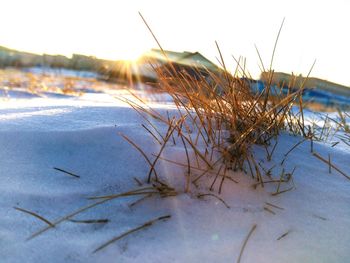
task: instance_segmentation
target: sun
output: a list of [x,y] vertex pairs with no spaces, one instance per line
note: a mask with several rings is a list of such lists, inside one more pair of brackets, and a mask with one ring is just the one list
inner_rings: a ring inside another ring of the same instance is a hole
[[120,61],[126,61],[133,62],[137,61],[140,57],[148,51],[147,47],[145,47],[141,45],[137,46],[135,43],[132,47],[126,47],[122,46],[122,45],[117,48],[112,47],[110,48],[96,48],[95,52],[96,56],[100,58],[104,58],[109,60]]
[[137,49],[133,49],[127,50],[128,51],[122,53],[121,56],[122,59],[125,60],[133,62],[140,58],[142,55],[146,50],[141,47]]

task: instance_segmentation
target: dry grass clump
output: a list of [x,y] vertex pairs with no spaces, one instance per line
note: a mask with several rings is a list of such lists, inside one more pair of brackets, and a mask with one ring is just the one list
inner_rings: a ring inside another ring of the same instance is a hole
[[[227,172],[228,170],[239,171],[250,174],[256,181],[255,188],[259,185],[263,188],[265,183],[274,183],[278,189],[272,195],[277,195],[294,189],[293,175],[295,168],[290,173],[283,168],[287,161],[287,155],[308,139],[311,143],[311,153],[316,156],[313,149],[313,141],[318,140],[324,141],[325,134],[335,133],[340,130],[344,131],[341,139],[346,142],[345,137],[349,135],[349,127],[346,121],[346,113],[339,113],[339,120],[332,120],[336,127],[327,124],[327,119],[323,128],[305,121],[304,114],[305,103],[302,96],[307,78],[296,88],[296,78],[292,78],[288,86],[288,92],[283,92],[282,87],[271,85],[274,73],[272,69],[273,59],[282,24],[277,37],[270,65],[267,71],[260,58],[261,67],[265,74],[265,88],[260,92],[255,92],[253,87],[254,83],[246,69],[245,60],[236,60],[237,64],[235,70],[231,72],[227,69],[219,47],[216,43],[220,59],[221,68],[215,71],[196,65],[189,69],[170,60],[145,20],[140,13],[144,22],[152,34],[163,54],[166,65],[159,66],[158,61],[148,61],[158,76],[157,89],[170,95],[176,106],[178,114],[172,117],[163,115],[153,109],[142,99],[134,94],[136,100],[126,100],[146,121],[148,125],[142,125],[157,143],[161,145],[159,152],[152,157],[148,156],[137,144],[126,138],[143,156],[150,165],[150,169],[147,181],[160,181],[161,177],[156,173],[156,164],[160,159],[186,168],[185,192],[189,191],[193,184],[196,188],[200,180],[206,175],[213,175],[209,190],[214,190],[215,185],[219,183],[218,192],[221,193],[223,182],[227,179],[236,182]],[[289,150],[282,158],[282,172],[273,177],[272,171],[275,166],[267,170],[257,161],[253,151],[253,145],[259,145],[266,149],[266,161],[271,161],[278,142],[278,136],[281,132],[285,132],[302,137],[300,141]],[[179,143],[184,146],[187,162],[181,163],[161,156],[168,143]],[[168,128],[166,135],[161,135],[149,117],[166,124]],[[281,183],[290,183],[289,187],[282,189]],[[329,169],[335,169],[329,158]],[[313,67],[313,64],[307,76],[308,77]]]
[[25,92],[41,96],[45,96],[46,93],[57,94],[62,94],[72,96],[81,96],[83,93],[86,88],[98,90],[98,88],[103,83],[93,78],[74,76],[66,76],[58,71],[50,71],[49,68],[47,72],[37,73],[28,72],[18,69],[0,69],[0,91],[2,90],[9,97],[11,97],[10,91],[16,91]]
[[[278,142],[277,138],[281,131],[287,131],[293,134],[302,136],[308,139],[312,138],[312,129],[305,125],[302,100],[303,84],[298,90],[293,92],[291,87],[290,91],[285,95],[279,87],[272,87],[271,82],[274,73],[270,66],[267,76],[266,86],[260,93],[254,93],[252,89],[253,84],[244,64],[239,59],[234,73],[229,72],[226,67],[219,46],[217,47],[221,60],[221,69],[214,72],[202,67],[192,67],[191,71],[185,70],[170,61],[156,38],[155,38],[167,62],[165,66],[159,67],[156,61],[149,61],[158,76],[157,88],[171,96],[178,110],[178,115],[171,117],[162,115],[148,106],[146,102],[135,95],[136,101],[126,100],[138,113],[142,115],[150,126],[147,130],[161,145],[161,149],[152,162],[150,157],[133,142],[126,138],[136,149],[140,151],[150,166],[150,171],[148,175],[148,183],[152,178],[156,181],[161,180],[155,170],[156,162],[163,159],[162,153],[167,143],[176,141],[183,144],[186,154],[187,164],[178,164],[187,167],[185,192],[189,191],[191,183],[195,185],[207,174],[212,174],[214,178],[210,188],[211,191],[217,179],[221,177],[218,190],[220,194],[224,180],[230,178],[227,174],[227,170],[237,170],[249,173],[263,186],[266,177],[275,182],[289,182],[291,176],[287,177],[284,173],[279,180],[272,180],[271,173],[264,173],[263,169],[255,159],[252,149],[252,145],[260,145],[266,148],[267,159],[271,160],[275,148]],[[169,127],[166,135],[161,135],[148,117],[164,123]],[[268,150],[274,139],[272,150]],[[291,109],[294,104],[299,110]]]

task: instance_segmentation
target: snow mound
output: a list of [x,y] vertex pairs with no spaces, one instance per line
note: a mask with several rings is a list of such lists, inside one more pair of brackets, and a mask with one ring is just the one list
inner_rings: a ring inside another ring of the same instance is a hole
[[[197,198],[197,194],[218,193],[209,191],[205,184],[190,194],[183,194],[183,189],[185,170],[181,167],[163,160],[159,161],[157,169],[166,181],[178,190],[178,196],[164,198],[152,197],[130,207],[139,197],[131,196],[106,202],[71,218],[77,220],[108,219],[108,223],[85,224],[66,221],[26,242],[29,236],[47,225],[41,220],[14,209],[18,207],[32,211],[53,222],[57,219],[93,202],[86,197],[119,193],[138,188],[134,178],[144,182],[150,169],[142,157],[120,134],[126,134],[151,156],[158,153],[160,147],[141,126],[144,121],[133,109],[115,99],[119,94],[110,92],[106,93],[88,93],[78,98],[33,98],[11,99],[3,102],[0,107],[0,149],[1,171],[0,198],[0,246],[1,263],[63,262],[218,262],[233,262],[237,260],[244,240],[253,225],[257,225],[244,250],[241,262],[347,262],[350,257],[349,245],[350,241],[350,181],[334,170],[329,175],[327,166],[311,154],[309,142],[302,143],[289,155],[284,167],[289,172],[296,168],[294,175],[295,190],[275,196],[270,195],[275,191],[276,184],[266,184],[265,188],[251,186],[256,182],[243,173],[231,173],[232,178],[239,182],[226,181],[220,196],[230,208],[214,196],[208,195]],[[278,174],[282,168],[279,164],[285,153],[299,142],[300,138],[282,134],[272,160],[268,162],[265,158],[264,149],[255,146],[254,151],[260,163],[267,168],[277,165],[272,172]],[[313,149],[324,157],[331,155],[333,163],[349,175],[349,151],[344,148],[316,142]],[[163,222],[158,222],[148,228],[132,234],[95,253],[91,253],[103,243],[154,218],[169,214],[172,218]],[[163,156],[179,162],[186,163],[183,147],[179,145],[167,146]],[[152,105],[164,113],[176,114],[173,106],[158,101]],[[79,179],[57,171],[54,167],[66,170],[79,175]],[[154,121],[160,132],[166,133],[166,127]],[[208,176],[205,180],[211,182],[213,178]]]

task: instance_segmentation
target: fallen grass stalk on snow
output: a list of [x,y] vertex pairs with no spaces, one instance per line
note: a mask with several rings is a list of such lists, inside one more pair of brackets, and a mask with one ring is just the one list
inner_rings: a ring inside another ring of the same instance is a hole
[[74,223],[92,224],[96,224],[97,222],[97,224],[108,223],[109,221],[109,219],[98,219],[82,220],[78,220],[70,219],[66,221],[68,221]]
[[154,194],[158,193],[157,191],[153,190],[152,186],[151,188],[150,186],[149,191],[142,191],[129,193],[121,194],[113,194],[111,195],[95,196],[87,198],[90,200],[103,199],[112,199],[120,197],[132,196],[143,195]]
[[94,207],[104,203],[113,199],[103,199],[101,200],[96,202],[81,208],[59,219],[58,219],[52,223],[52,227],[51,225],[40,230],[36,232],[27,238],[27,240],[30,240],[43,233],[50,229],[67,220],[68,220],[76,215],[81,213]]
[[249,232],[243,243],[242,248],[241,248],[239,256],[237,260],[237,263],[240,263],[241,262],[241,258],[243,254],[245,247],[250,237],[255,230],[257,226],[255,223]]
[[205,196],[211,196],[217,199],[223,203],[226,207],[226,208],[230,209],[230,206],[221,198],[214,194],[210,193],[205,193],[207,194],[198,194],[197,197],[200,198],[204,197]]
[[164,215],[166,216],[162,216],[149,221],[148,221],[140,226],[130,230],[122,234],[117,236],[118,237],[113,238],[105,243],[101,245],[92,252],[95,253],[103,249],[113,243],[133,233],[149,227],[151,226],[158,221],[166,220],[167,219],[171,218],[171,215]]
[[150,197],[154,194],[152,193],[149,194],[140,198],[128,205],[130,208],[141,202]]
[[284,190],[280,191],[277,191],[271,194],[272,196],[276,196],[281,194],[284,193],[291,191],[291,190],[295,188],[293,187],[291,187]]
[[285,209],[281,207],[268,202],[265,202],[266,205],[276,208],[282,210],[283,210]]
[[137,177],[133,177],[134,181],[138,184],[137,185],[141,187],[143,184]]
[[[140,192],[145,190],[146,189],[158,189],[155,187],[146,187],[148,188],[143,188],[129,191],[122,193],[108,196],[96,197],[96,199],[100,199],[100,200],[88,205],[78,209],[69,214],[58,219],[53,222],[48,226],[36,232],[26,239],[30,240],[39,235],[56,226],[61,223],[70,219],[75,216],[92,208],[102,204],[120,197],[123,197],[139,195]],[[157,191],[154,192],[158,194],[163,197],[166,197],[167,192],[166,187],[162,187]],[[170,189],[169,192],[169,196],[173,196],[175,192]],[[144,192],[145,196],[151,192]]]
[[[285,183],[289,182],[286,180],[270,180],[262,182],[265,184],[274,183],[281,183],[281,182]],[[259,182],[255,183],[251,186],[255,189],[258,188],[256,187],[262,184]]]
[[45,218],[39,215],[38,214],[28,210],[22,208],[16,207],[13,208],[15,209],[22,212],[29,214],[35,217],[49,225],[50,227],[54,227],[54,224]]
[[331,167],[337,171],[349,180],[350,180],[350,176],[349,176],[342,171],[333,164],[329,161],[331,160],[327,160],[318,154],[319,153],[313,152],[313,155],[323,162],[327,164],[330,168]]
[[322,220],[325,221],[328,219],[326,218],[315,214],[311,215],[314,217]]
[[280,240],[288,235],[291,231],[289,229],[288,231],[284,233],[275,240],[279,240],[278,241]]
[[62,169],[60,168],[54,167],[52,168],[63,173],[71,176],[76,178],[80,178],[80,176],[75,174]]
[[267,207],[264,207],[263,209],[268,212],[274,215],[276,215],[276,213],[274,211]]
[[[188,164],[186,164],[180,163],[164,157],[160,157],[159,159],[176,165],[184,167],[188,167]],[[190,168],[196,170],[212,174],[217,174],[217,173],[213,171],[208,171],[207,169],[199,168],[201,167],[190,166]],[[226,179],[227,179],[233,182],[238,184],[238,181],[226,175]],[[225,174],[219,173],[218,174],[223,177],[224,175]]]

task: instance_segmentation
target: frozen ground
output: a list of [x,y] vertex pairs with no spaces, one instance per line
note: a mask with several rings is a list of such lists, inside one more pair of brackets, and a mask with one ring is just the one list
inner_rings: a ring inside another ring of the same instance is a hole
[[[296,165],[294,176],[295,189],[275,197],[270,194],[276,190],[276,185],[253,188],[254,181],[246,175],[238,173],[231,175],[239,184],[226,180],[221,197],[231,208],[209,195],[201,199],[196,198],[198,193],[210,193],[204,182],[211,182],[212,178],[205,179],[200,190],[193,190],[191,194],[182,193],[185,171],[180,167],[161,160],[157,168],[164,178],[180,192],[177,196],[168,198],[152,197],[132,207],[128,206],[140,197],[129,197],[112,200],[73,217],[77,220],[108,219],[108,223],[85,224],[66,221],[30,240],[26,241],[29,236],[48,225],[32,216],[14,209],[18,207],[32,211],[53,222],[57,219],[93,202],[86,197],[119,193],[139,188],[133,178],[145,181],[149,168],[140,154],[118,134],[123,133],[135,141],[149,154],[158,153],[159,147],[141,126],[144,121],[135,111],[113,98],[119,96],[117,91],[110,93],[87,93],[81,97],[57,96],[50,94],[44,98],[29,95],[17,97],[15,93],[0,102],[0,262],[9,263],[60,262],[105,262],[236,262],[245,239],[253,225],[257,225],[244,250],[241,262],[340,262],[348,262],[350,257],[350,181],[334,170],[329,175],[328,166],[310,154],[309,142],[303,143],[290,153],[284,167],[290,173]],[[272,172],[278,175],[283,155],[302,138],[282,134],[271,163],[265,159],[264,149],[254,148],[257,159],[267,168],[277,165]],[[332,147],[328,144],[315,143],[314,148],[323,157],[332,156],[332,162],[346,173],[350,174],[349,159],[350,151],[340,144]],[[157,222],[149,228],[134,233],[95,253],[91,253],[100,245],[124,232],[141,225],[147,221],[163,215],[172,215],[169,220]],[[167,146],[164,156],[186,164],[184,149],[179,145]],[[172,112],[172,105],[157,102],[154,107],[163,112]],[[80,175],[79,179],[61,173],[52,167],[64,169]],[[160,123],[155,123],[164,134],[167,130]],[[266,204],[266,202],[279,206],[284,210]]]

